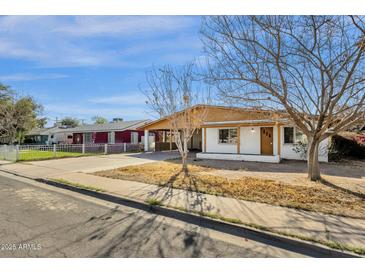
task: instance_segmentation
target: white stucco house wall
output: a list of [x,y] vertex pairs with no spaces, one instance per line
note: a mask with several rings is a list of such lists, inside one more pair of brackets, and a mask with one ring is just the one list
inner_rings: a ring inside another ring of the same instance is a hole
[[[300,136],[298,129],[288,123],[287,125],[273,125],[272,128],[273,134],[272,153],[263,153],[261,146],[261,128],[271,128],[267,126],[250,126],[228,127],[222,127],[206,128],[203,132],[202,140],[203,144],[206,139],[206,144],[201,153],[197,153],[197,158],[206,159],[215,159],[251,161],[279,163],[281,159],[298,160],[306,160],[306,156],[303,151],[302,153],[294,148],[299,146],[298,143],[305,140],[295,138]],[[224,143],[219,140],[219,132],[225,129],[235,130],[236,132],[240,131],[236,138],[240,138],[239,145],[237,140],[233,141],[230,143]],[[328,162],[328,139],[321,142],[319,150],[319,161],[324,162]],[[288,131],[293,131],[292,140],[288,140],[290,132]],[[285,131],[287,137],[285,139]],[[207,137],[203,137],[205,133]]]

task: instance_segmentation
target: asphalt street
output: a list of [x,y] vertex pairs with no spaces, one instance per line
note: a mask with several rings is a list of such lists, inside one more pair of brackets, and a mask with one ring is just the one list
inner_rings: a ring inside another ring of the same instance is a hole
[[106,202],[98,199],[29,180],[15,177],[11,178],[0,175],[0,257],[302,257],[303,255],[240,237],[231,235],[137,209]]

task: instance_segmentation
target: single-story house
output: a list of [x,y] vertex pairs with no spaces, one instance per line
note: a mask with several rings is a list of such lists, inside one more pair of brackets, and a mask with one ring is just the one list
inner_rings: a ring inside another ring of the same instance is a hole
[[[293,124],[286,113],[282,111],[268,111],[235,107],[203,105],[195,105],[191,110],[204,113],[203,118],[189,143],[189,149],[198,151],[196,158],[207,159],[236,160],[279,163],[281,159],[292,159],[301,160],[306,158],[305,152],[299,144],[306,142],[306,136],[297,128]],[[146,137],[150,131],[158,131],[162,132],[162,137],[160,141],[156,140],[155,146],[155,150],[171,150],[176,148],[173,143],[173,133],[171,125],[171,116],[147,123],[137,129],[144,130]],[[324,140],[320,145],[319,152],[319,161],[328,162],[328,141]],[[151,150],[148,143],[145,143],[145,151]]]
[[48,128],[35,128],[30,131],[25,137],[24,142],[24,144],[41,145],[47,145],[50,136],[59,130],[60,129],[56,126]]
[[[135,120],[133,121],[119,121],[102,124],[84,125],[71,128],[60,128],[53,134],[49,136],[49,143],[58,143],[81,144],[106,144],[127,143],[131,143],[135,144],[143,142],[144,138],[144,132],[136,129],[146,124],[151,120]],[[152,131],[149,138],[149,142],[154,142],[155,135]]]

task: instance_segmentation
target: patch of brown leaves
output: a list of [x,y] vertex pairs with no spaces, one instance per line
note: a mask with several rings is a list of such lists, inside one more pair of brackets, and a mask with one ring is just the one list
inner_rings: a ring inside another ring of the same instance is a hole
[[189,165],[189,174],[184,174],[181,170],[181,165],[169,162],[159,162],[155,163],[125,167],[107,171],[96,172],[95,175],[117,179],[132,180],[157,185],[189,190],[199,192],[251,201],[260,202],[288,207],[354,217],[365,217],[365,201],[360,197],[356,196],[351,193],[320,184],[306,186],[290,185],[270,180],[253,177],[242,177],[238,179],[230,179],[218,176],[202,174],[205,170],[209,172],[210,168],[193,165]]

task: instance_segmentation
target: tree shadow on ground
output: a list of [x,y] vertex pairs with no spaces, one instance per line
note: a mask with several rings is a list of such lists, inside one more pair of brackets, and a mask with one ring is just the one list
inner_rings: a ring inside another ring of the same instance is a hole
[[[230,170],[237,170],[262,173],[300,173],[306,176],[307,172],[307,165],[306,161],[292,160],[282,160],[280,164],[274,163],[254,162],[221,160],[201,159],[197,159],[195,153],[190,153],[188,159],[188,163],[192,165],[217,169]],[[327,163],[321,162],[320,164],[321,174],[340,177],[356,178],[359,179],[365,178],[365,169],[354,165],[349,162],[331,162]],[[173,158],[164,160],[165,162],[178,163],[180,159]]]
[[180,158],[180,155],[178,151],[156,151],[158,152],[153,152],[137,153],[133,153],[126,155],[129,157],[143,159],[150,160],[163,161],[167,160],[176,159]]
[[[146,209],[143,214],[134,207],[132,212],[125,212],[126,208],[117,206],[103,214],[88,217],[71,225],[61,226],[56,229],[35,235],[27,239],[21,239],[25,242],[35,241],[39,238],[52,238],[57,239],[55,246],[49,246],[42,256],[49,257],[61,254],[66,257],[187,257],[245,257],[249,256],[264,257],[272,246],[302,254],[314,255],[318,254],[325,255],[309,249],[303,250],[303,247],[297,247],[297,243],[289,244],[260,233],[241,230],[229,225],[219,225],[208,220],[186,216],[182,217],[177,214],[171,217],[175,220],[180,220],[178,228],[171,224],[171,219],[170,215],[154,214],[152,206],[149,213]],[[235,243],[230,245],[224,244],[222,249],[222,243],[217,246],[217,241],[210,238],[210,233],[209,229],[213,229],[224,233],[240,237],[240,241],[251,240],[265,244],[260,246],[256,245],[239,245],[235,247]],[[196,196],[188,197],[202,209],[207,206],[205,201]],[[90,248],[90,252],[82,255],[76,252],[86,252]],[[194,181],[190,181],[192,188],[194,187]],[[185,195],[190,195],[187,191]]]
[[[163,221],[167,218],[152,213],[143,215],[136,211],[129,213],[124,213],[118,205],[104,214],[90,217],[89,219],[77,222],[71,225],[62,226],[44,233],[36,234],[28,238],[21,241],[24,242],[30,242],[39,241],[39,238],[52,238],[59,239],[54,246],[47,247],[47,252],[43,253],[41,257],[48,257],[59,256],[68,257],[73,253],[73,257],[80,257],[80,253],[75,253],[74,250],[82,249],[86,251],[81,253],[81,257],[188,257],[200,257],[205,255],[211,257],[217,254],[224,256],[224,251],[219,250],[214,246],[214,242],[210,240],[207,231],[199,229],[187,223],[180,227],[171,229],[170,224]],[[201,252],[206,244],[208,240],[211,253],[203,254]],[[92,253],[87,253],[88,247],[97,246]],[[69,238],[65,241],[63,238],[66,234]],[[80,227],[83,227],[81,235],[79,232]]]
[[[174,204],[172,199],[175,195],[179,195],[179,200],[185,201],[184,208],[193,208],[194,211],[202,213],[206,210],[212,210],[213,206],[207,203],[207,199],[205,198],[203,193],[199,190],[196,178],[191,174],[190,175],[189,169],[185,171],[181,169],[176,173],[169,178],[166,183],[159,184],[156,190],[149,193],[149,197],[158,198],[163,204],[172,205]],[[175,185],[177,179],[182,176],[183,183],[180,182],[179,186]]]
[[360,192],[356,192],[349,189],[345,188],[342,187],[332,183],[322,177],[320,177],[322,178],[318,181],[322,184],[333,189],[338,190],[344,193],[352,195],[365,201],[365,194]]

